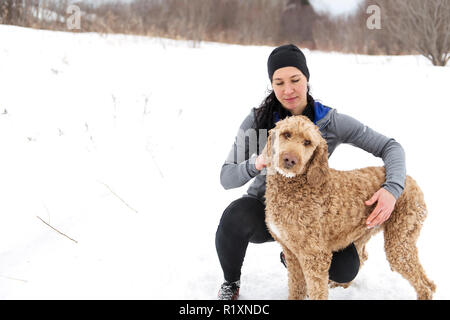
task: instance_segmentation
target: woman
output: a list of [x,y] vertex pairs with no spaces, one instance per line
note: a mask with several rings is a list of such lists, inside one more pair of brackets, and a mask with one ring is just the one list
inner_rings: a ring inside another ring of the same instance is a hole
[[[314,100],[309,91],[309,72],[304,54],[293,44],[278,47],[273,50],[268,59],[268,72],[273,90],[266,98],[259,108],[252,110],[241,125],[233,147],[221,170],[221,184],[225,189],[236,188],[255,178],[244,196],[232,202],[224,211],[217,230],[215,242],[220,263],[224,273],[225,282],[220,286],[219,299],[233,300],[238,298],[240,283],[241,269],[248,243],[263,243],[273,240],[265,224],[265,172],[266,160],[262,152],[258,156],[250,154],[252,150],[259,149],[260,145],[254,146],[254,141],[260,142],[263,134],[267,139],[267,130],[272,129],[277,121],[291,115],[305,115],[318,126],[321,133],[327,142],[329,157],[340,143],[351,144],[369,152],[383,160],[386,171],[386,181],[372,197],[365,202],[366,206],[376,205],[366,221],[368,229],[387,221],[392,212],[396,201],[403,191],[406,175],[404,151],[399,143],[374,131],[353,118],[343,114]],[[352,244],[338,252],[334,252],[329,274],[330,279],[339,283],[351,282],[358,273],[360,262],[355,246]],[[284,257],[281,252],[281,261],[285,265]],[[252,132],[259,137],[252,138]]]

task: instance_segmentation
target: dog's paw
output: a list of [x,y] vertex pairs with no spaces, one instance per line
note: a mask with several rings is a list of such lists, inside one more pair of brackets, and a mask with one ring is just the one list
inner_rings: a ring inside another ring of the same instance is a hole
[[345,283],[338,283],[331,280],[329,280],[328,284],[329,288],[334,288],[341,287],[345,289],[349,287],[351,284],[351,282]]

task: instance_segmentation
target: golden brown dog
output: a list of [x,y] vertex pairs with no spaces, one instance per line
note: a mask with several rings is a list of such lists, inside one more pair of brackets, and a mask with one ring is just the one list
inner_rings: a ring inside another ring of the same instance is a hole
[[290,299],[304,299],[307,295],[311,299],[328,299],[328,273],[332,257],[332,252],[340,250],[354,242],[362,264],[367,258],[364,244],[376,233],[383,230],[386,255],[392,270],[399,272],[416,290],[418,299],[431,299],[436,287],[434,283],[428,279],[419,261],[416,242],[427,211],[422,191],[411,177],[407,176],[404,191],[397,201],[394,210],[389,219],[378,227],[368,229],[365,222],[372,209],[364,204],[385,182],[385,167],[372,167],[348,171],[340,171],[329,168],[327,145],[318,128],[305,116],[294,116],[278,122],[275,128],[270,131],[265,152],[268,160],[266,194],[266,222],[272,235],[281,245],[287,261]]

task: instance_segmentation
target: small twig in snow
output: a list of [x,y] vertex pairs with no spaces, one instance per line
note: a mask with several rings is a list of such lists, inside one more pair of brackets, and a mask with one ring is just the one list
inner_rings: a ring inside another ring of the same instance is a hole
[[150,146],[151,142],[148,139],[146,148],[147,152],[149,152],[154,164],[158,171],[162,179],[164,179],[164,176],[161,169],[156,161],[156,160],[152,151],[152,147]]
[[118,195],[106,184],[102,182],[98,181],[101,183],[106,187],[107,187],[110,192],[125,204],[128,208],[137,213],[138,213],[138,211],[132,207],[126,202]]
[[149,99],[148,96],[145,95],[144,98],[145,96],[144,103],[144,109],[143,114],[144,116],[148,114],[150,114],[150,108],[147,109]]
[[29,281],[21,279],[5,276],[1,275],[0,276],[2,278],[4,278],[10,280],[18,281],[26,283]]
[[116,98],[114,94],[111,94],[113,101],[113,113],[114,125],[116,125],[115,120],[116,122],[117,114],[117,109]]
[[38,216],[36,217],[39,219],[45,224],[60,234],[75,242],[75,243],[79,243],[77,241],[71,238],[65,234],[61,232],[55,228]]
[[46,205],[45,204],[44,202],[43,205],[47,213],[48,217],[48,222],[49,224],[51,220],[50,217],[50,213]]

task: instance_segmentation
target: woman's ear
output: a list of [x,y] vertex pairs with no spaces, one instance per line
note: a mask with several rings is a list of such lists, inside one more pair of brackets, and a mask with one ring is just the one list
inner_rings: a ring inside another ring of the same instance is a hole
[[307,171],[307,182],[312,186],[319,186],[323,184],[327,178],[328,174],[328,148],[325,140],[321,140],[320,144],[319,144],[314,152],[312,157],[313,157],[311,162]]

